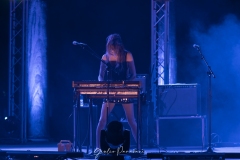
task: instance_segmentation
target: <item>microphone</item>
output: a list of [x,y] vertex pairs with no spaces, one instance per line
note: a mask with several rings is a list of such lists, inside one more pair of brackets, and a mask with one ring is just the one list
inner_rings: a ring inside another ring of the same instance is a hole
[[194,48],[199,49],[201,47],[199,45],[193,44],[193,46]]
[[87,44],[75,41],[73,41],[73,45],[78,45],[82,46],[83,45],[87,45]]

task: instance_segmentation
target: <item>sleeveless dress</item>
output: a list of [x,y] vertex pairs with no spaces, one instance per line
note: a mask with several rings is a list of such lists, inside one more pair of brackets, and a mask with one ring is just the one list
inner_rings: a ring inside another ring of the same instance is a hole
[[[128,74],[128,68],[127,61],[125,61],[120,64],[115,61],[109,61],[109,57],[107,55],[107,63],[109,67],[108,68],[109,71],[107,76],[107,71],[105,71],[104,80],[107,81],[107,80],[112,81],[123,81],[127,80]],[[133,103],[133,99],[129,98],[109,98],[108,102],[109,101],[111,103]],[[127,56],[127,51],[124,56],[125,56],[125,60]],[[104,102],[107,102],[107,99],[104,99]]]

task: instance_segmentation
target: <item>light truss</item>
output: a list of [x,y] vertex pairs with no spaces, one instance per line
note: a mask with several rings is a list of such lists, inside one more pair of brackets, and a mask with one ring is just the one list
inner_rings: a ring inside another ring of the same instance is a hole
[[26,37],[28,8],[28,0],[10,0],[10,9],[9,34],[9,69],[8,104],[8,115],[16,118],[20,125],[18,133],[20,133],[18,138],[22,141],[26,138],[26,101],[25,97],[26,89],[26,81],[25,77],[26,73],[26,57],[25,59],[26,51]]
[[[152,5],[151,12],[152,10],[151,30],[152,28],[151,34],[152,38],[151,39],[151,67],[152,65],[151,72],[152,70],[151,77],[151,100],[153,109],[153,113],[156,126],[155,130],[151,132],[156,133],[152,140],[155,144],[159,144],[159,132],[158,128],[159,124],[158,122],[159,116],[159,107],[160,102],[158,100],[160,96],[158,89],[160,85],[176,83],[176,67],[175,40],[174,32],[175,30],[175,24],[173,10],[172,6],[170,12],[170,1],[173,5],[173,1],[167,0],[152,0]],[[171,16],[169,15],[171,11]]]
[[152,4],[151,12],[152,10],[151,31],[151,64],[152,68],[151,69],[151,100],[155,110],[157,106],[157,103],[158,85],[166,84],[169,83],[169,55],[168,51],[169,39],[169,1],[167,0],[163,0],[159,1],[155,0],[152,0]]

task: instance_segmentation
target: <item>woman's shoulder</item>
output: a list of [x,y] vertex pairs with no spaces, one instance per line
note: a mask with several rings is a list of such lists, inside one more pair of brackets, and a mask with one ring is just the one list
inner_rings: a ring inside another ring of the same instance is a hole
[[129,51],[127,50],[126,50],[125,51],[126,56],[131,55],[133,54]]
[[126,54],[126,60],[129,61],[133,61],[133,57],[132,53],[128,51]]
[[107,60],[107,54],[106,53],[102,55],[102,60]]

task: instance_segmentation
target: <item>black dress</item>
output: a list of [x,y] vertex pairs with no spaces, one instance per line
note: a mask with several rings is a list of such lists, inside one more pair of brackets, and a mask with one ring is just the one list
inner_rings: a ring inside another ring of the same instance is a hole
[[[130,62],[125,61],[120,63],[118,63],[115,61],[109,61],[109,57],[106,55],[107,60],[105,61],[107,65],[103,64],[101,64],[100,75],[102,74],[104,78],[102,79],[105,81],[120,81],[131,80],[132,74],[135,74],[131,72],[134,72],[135,72],[135,67],[134,70],[134,71],[132,71],[133,69],[131,68],[132,64],[131,63],[134,65],[134,62]],[[112,103],[131,103],[134,101],[130,98],[110,98],[108,101]],[[125,60],[127,57],[127,51],[124,56],[125,56]],[[104,102],[107,102],[107,100],[108,99],[104,99]]]

